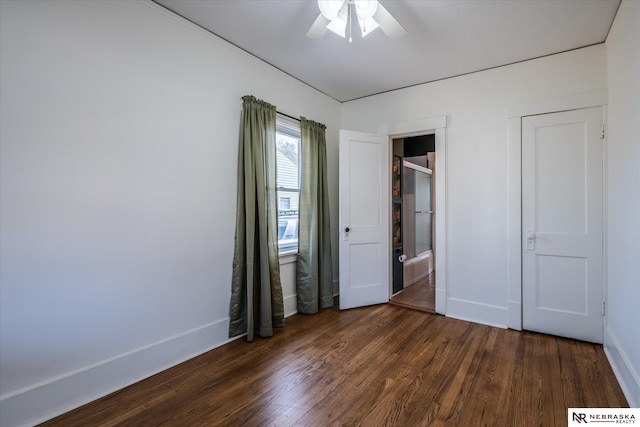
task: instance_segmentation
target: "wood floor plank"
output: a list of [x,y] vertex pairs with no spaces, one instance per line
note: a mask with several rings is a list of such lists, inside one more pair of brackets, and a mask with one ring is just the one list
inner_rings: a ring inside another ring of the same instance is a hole
[[601,346],[539,334],[500,329],[390,305],[381,305],[344,311],[327,309],[314,316],[296,315],[287,319],[286,326],[269,339],[257,339],[252,343],[237,340],[47,422],[43,426],[130,426],[134,425],[191,426],[509,426],[517,425],[540,426],[565,425],[567,407],[623,407],[627,404]]
[[416,282],[408,286],[404,287],[404,289],[391,297],[390,302],[391,304],[426,312],[435,313],[435,281],[436,273],[432,272],[431,274],[420,279]]

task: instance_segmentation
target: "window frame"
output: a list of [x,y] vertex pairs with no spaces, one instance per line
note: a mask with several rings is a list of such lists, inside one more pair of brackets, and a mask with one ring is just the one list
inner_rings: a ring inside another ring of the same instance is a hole
[[[278,206],[277,216],[278,220],[278,228],[280,228],[281,216],[280,204],[279,203],[282,191],[289,193],[297,193],[299,201],[300,188],[300,161],[301,139],[301,131],[300,122],[285,116],[277,114],[276,119],[276,151],[277,145],[278,134],[297,139],[298,143],[297,182],[297,188],[281,187],[276,183]],[[299,202],[298,203],[298,209],[289,209],[286,216],[290,217],[295,214],[290,213],[295,211],[296,221],[296,235],[295,242],[290,242],[284,245],[278,239],[278,251],[280,256],[285,255],[296,254],[298,251],[298,236],[299,214]],[[276,157],[276,171],[278,168],[277,155]]]

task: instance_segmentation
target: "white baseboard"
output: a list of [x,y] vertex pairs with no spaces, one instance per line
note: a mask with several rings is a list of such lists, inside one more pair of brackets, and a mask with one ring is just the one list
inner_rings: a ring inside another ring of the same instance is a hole
[[507,309],[504,307],[495,306],[464,300],[453,298],[447,298],[446,316],[449,317],[459,319],[501,328],[507,328],[506,322],[507,318]]
[[225,318],[220,320],[104,361],[94,365],[4,396],[0,399],[0,425],[8,427],[31,426],[55,417],[176,365],[231,341],[228,337],[229,318]]
[[606,327],[604,337],[604,350],[609,362],[620,385],[630,407],[636,408],[640,407],[640,376],[635,370],[619,343],[614,333]]

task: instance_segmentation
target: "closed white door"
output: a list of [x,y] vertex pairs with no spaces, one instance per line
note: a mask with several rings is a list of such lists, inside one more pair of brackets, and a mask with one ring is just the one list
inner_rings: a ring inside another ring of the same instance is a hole
[[340,288],[340,309],[350,308],[388,302],[390,289],[390,255],[389,238],[390,228],[389,207],[390,203],[389,186],[389,168],[390,158],[388,137],[384,136],[340,130],[339,182],[340,190],[340,242],[339,246]]
[[603,343],[603,142],[602,135],[603,109],[599,107],[522,118],[522,163],[523,327],[528,330],[599,343]]

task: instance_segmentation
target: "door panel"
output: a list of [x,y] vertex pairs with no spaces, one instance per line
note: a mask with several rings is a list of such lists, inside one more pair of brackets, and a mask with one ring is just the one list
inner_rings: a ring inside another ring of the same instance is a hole
[[381,190],[381,172],[373,165],[380,165],[384,156],[378,144],[367,141],[361,141],[351,138],[349,146],[349,152],[350,166],[348,171],[349,185],[350,224],[351,228],[358,227],[373,227],[380,226],[380,213],[382,200],[377,196]]
[[[536,125],[534,139],[535,161],[534,165],[535,183],[535,196],[539,208],[537,212],[537,223],[540,230],[578,234],[585,234],[586,217],[585,201],[587,189],[585,180],[587,171],[585,161],[588,148],[585,139],[585,127],[583,122],[551,125]],[[541,122],[540,117],[536,122]]]
[[[578,257],[554,256],[540,255],[536,257],[538,275],[536,285],[536,306],[540,309],[551,310],[582,315],[587,315],[586,298],[587,294],[586,281],[587,262],[586,258]],[[563,298],[564,293],[570,294],[572,298]]]
[[523,299],[523,329],[601,343],[603,339],[602,301],[603,297],[603,214],[603,148],[601,134],[602,108],[586,109],[527,117],[522,120],[522,149]]
[[388,137],[383,136],[340,130],[340,255],[340,309],[388,302],[390,286],[389,251],[389,188],[388,179],[390,158]]

